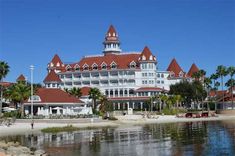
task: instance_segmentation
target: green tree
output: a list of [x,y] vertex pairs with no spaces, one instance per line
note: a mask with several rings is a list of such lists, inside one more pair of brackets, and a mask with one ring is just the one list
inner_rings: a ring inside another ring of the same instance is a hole
[[93,109],[96,109],[97,104],[97,100],[100,98],[101,94],[100,90],[97,88],[91,88],[89,92],[89,98],[92,99],[93,103]]
[[[10,68],[8,64],[9,63],[3,62],[5,61],[0,61],[0,82],[3,82],[3,80],[9,72],[9,68]],[[3,94],[3,87],[4,86],[0,85],[0,99],[1,97],[0,102],[0,118],[2,115],[2,108]]]
[[[227,71],[226,67],[222,65],[219,65],[216,70],[216,74],[220,77],[221,81],[221,86],[223,91],[224,83],[223,81],[225,80],[223,80],[226,75],[228,74]],[[223,97],[221,98],[223,98],[222,109],[224,109],[224,91],[223,93]]]
[[31,94],[31,90],[29,86],[28,86],[23,83],[17,83],[13,85],[7,89],[6,94],[6,98],[8,99],[15,104],[16,110],[18,107],[17,108],[18,103],[20,105],[21,113],[22,117],[24,114],[24,109],[23,104],[24,100],[25,100],[29,98]]
[[235,80],[233,79],[229,79],[225,84],[226,87],[230,88],[231,95],[232,105],[232,109],[234,109],[234,107],[233,104],[234,106],[233,99],[233,87],[235,83]]
[[100,107],[99,108],[100,112],[104,113],[113,111],[113,106],[111,102],[109,101],[108,100],[106,96],[105,95],[101,95],[99,99],[100,103]]
[[233,80],[232,82],[233,77],[235,73],[235,67],[233,66],[229,66],[231,67],[228,67],[227,71],[230,76],[231,83],[230,81],[231,94],[232,104],[232,109],[234,109],[233,93],[234,84],[235,84]]
[[76,87],[71,88],[73,89],[68,90],[68,92],[69,94],[74,96],[78,98],[80,98],[82,95],[81,89]]

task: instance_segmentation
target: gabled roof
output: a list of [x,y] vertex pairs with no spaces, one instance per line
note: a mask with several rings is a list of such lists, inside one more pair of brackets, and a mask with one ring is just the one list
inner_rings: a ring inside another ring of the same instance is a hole
[[52,70],[52,71],[48,73],[48,74],[44,80],[43,82],[45,83],[46,82],[61,82],[61,80],[58,75],[53,71],[55,70]]
[[193,63],[189,71],[188,72],[187,76],[192,77],[193,73],[195,73],[199,71],[199,68],[194,64],[196,63]]
[[55,67],[58,62],[61,64],[62,64],[62,62],[60,58],[56,53],[51,61],[51,63],[53,63]]
[[[35,95],[39,96],[41,101],[34,101],[34,103],[58,103],[56,104],[61,103],[84,103],[81,100],[71,95],[70,95],[64,91],[60,89],[44,88],[40,88],[36,91]],[[27,99],[26,103],[29,102]]]
[[[147,46],[145,46],[141,54],[140,55],[139,60],[142,61],[156,61],[155,55],[154,57],[152,53],[150,50]],[[146,59],[143,59],[143,55],[144,57]]]
[[26,81],[26,79],[24,75],[22,74],[16,79],[17,83],[19,81]]
[[14,84],[15,83],[7,82],[0,82],[0,86],[7,87],[8,87]]
[[183,77],[185,76],[185,73],[184,72],[177,62],[175,58],[174,58],[169,65],[167,69],[167,71],[174,72],[175,76],[173,77],[179,77],[179,74],[182,73],[184,74]]

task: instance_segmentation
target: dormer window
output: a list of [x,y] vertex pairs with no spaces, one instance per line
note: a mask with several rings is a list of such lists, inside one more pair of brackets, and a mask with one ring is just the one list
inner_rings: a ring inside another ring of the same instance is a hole
[[67,65],[66,68],[67,71],[71,71],[72,69],[73,68],[69,65]]
[[136,68],[136,64],[133,60],[130,64],[130,68]]
[[115,36],[115,33],[113,33],[113,36]]
[[60,65],[59,61],[56,65],[58,68]]
[[94,70],[98,70],[98,66],[95,62],[92,66],[93,71]]
[[153,60],[153,56],[151,55],[150,54],[149,60]]
[[112,62],[110,67],[112,68],[110,69],[116,69],[117,68],[117,64],[114,62]]
[[89,66],[86,64],[83,65],[83,70],[85,71],[89,70]]
[[108,69],[107,68],[107,65],[104,61],[101,65],[101,69],[104,70]]
[[80,69],[80,67],[77,63],[74,67],[75,71],[79,71]]
[[170,75],[170,77],[175,77],[175,73],[173,72],[171,72]]
[[41,100],[39,96],[37,95],[33,95],[32,97],[31,95],[28,101],[29,102],[31,102],[33,100],[35,102],[40,102]]
[[55,65],[51,62],[50,65],[52,67]]

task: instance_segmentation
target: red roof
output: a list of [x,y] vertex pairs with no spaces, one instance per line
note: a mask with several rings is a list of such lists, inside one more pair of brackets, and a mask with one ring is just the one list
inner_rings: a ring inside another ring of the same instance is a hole
[[109,100],[114,101],[122,101],[129,100],[127,101],[134,100],[132,101],[137,100],[147,100],[151,97],[148,96],[144,96],[146,97],[112,97],[108,98]]
[[[60,89],[44,88],[39,88],[36,92],[36,94],[34,94],[39,96],[41,101],[38,102],[34,101],[34,103],[84,103],[81,100],[71,95],[70,95],[64,91]],[[28,100],[27,102],[29,102]]]
[[22,74],[15,80],[18,81],[25,81],[26,80],[24,75]]
[[117,69],[126,69],[130,68],[130,64],[133,60],[136,64],[138,63],[138,59],[140,54],[122,54],[118,55],[114,54],[110,54],[110,55],[99,56],[89,57],[85,57],[81,59],[78,63],[71,64],[72,67],[76,67],[74,66],[79,65],[82,71],[85,65],[87,65],[89,66],[89,70],[92,70],[92,65],[98,65],[98,70],[101,70],[101,67],[102,63],[107,65],[107,69],[111,69],[111,64],[115,64],[117,65]]
[[137,92],[150,91],[167,91],[161,88],[155,87],[142,87],[140,88],[139,88],[135,91]]
[[185,75],[185,74],[182,69],[177,62],[175,58],[174,58],[169,65],[167,69],[167,71],[174,72],[175,76],[174,74],[174,77],[179,77],[180,72],[184,73],[183,74],[184,77]]
[[48,73],[48,74],[44,80],[43,82],[61,82],[61,80],[57,74],[52,70],[52,71]]
[[114,27],[112,26],[114,25],[111,25],[108,30],[105,37],[105,41],[118,41],[118,35]]
[[192,77],[193,73],[195,73],[199,71],[199,68],[193,63],[189,71],[188,72],[187,76]]
[[142,61],[156,61],[155,55],[154,57],[152,53],[150,50],[147,46],[145,46],[141,54],[140,53],[140,57],[139,60]]
[[61,64],[62,64],[62,62],[60,58],[56,53],[51,61],[51,64],[52,62],[55,66],[58,62]]
[[81,90],[82,96],[88,96],[89,94],[89,92],[91,88],[89,87],[82,87]]
[[219,97],[224,96],[222,95],[227,93],[226,92],[228,91],[224,90],[213,91],[215,90],[209,92],[209,94],[210,97],[218,96]]
[[4,87],[8,87],[12,85],[13,84],[15,83],[7,82],[0,82],[0,85]]

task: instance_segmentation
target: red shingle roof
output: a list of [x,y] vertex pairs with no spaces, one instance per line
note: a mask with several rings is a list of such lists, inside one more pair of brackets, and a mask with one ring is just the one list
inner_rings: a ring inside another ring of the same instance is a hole
[[150,50],[147,46],[145,46],[141,54],[140,55],[139,60],[142,61],[156,61],[155,55],[154,57],[152,53]]
[[7,82],[0,82],[0,86],[7,87],[11,86],[11,85],[15,83]]
[[62,64],[62,62],[60,58],[56,53],[51,61],[51,63],[53,63],[55,67],[58,62],[61,64]]
[[52,70],[52,71],[48,73],[48,74],[44,80],[43,82],[61,82],[61,80],[57,74]]
[[117,69],[128,69],[131,62],[134,61],[137,65],[138,59],[140,54],[122,54],[118,55],[114,54],[111,54],[102,56],[89,57],[85,57],[82,59],[77,63],[71,64],[72,68],[73,67],[77,64],[80,66],[81,70],[83,70],[83,66],[86,65],[90,66],[89,67],[89,70],[92,70],[92,66],[93,64],[97,64],[98,66],[98,70],[101,70],[101,66],[103,62],[104,63],[107,65],[107,69],[111,69],[111,65],[112,63],[117,64]]
[[15,80],[18,81],[25,81],[26,80],[24,75],[22,74]]
[[180,72],[184,73],[183,74],[183,78],[185,75],[185,73],[184,72],[177,62],[175,58],[174,58],[169,65],[167,69],[167,71],[174,72],[175,76],[174,74],[174,77],[179,77]]
[[33,103],[84,103],[81,100],[71,95],[70,95],[64,91],[60,89],[44,88],[39,88],[36,92],[36,94],[34,94],[39,96],[41,100],[40,102],[36,102],[36,101]]
[[187,76],[192,77],[193,73],[195,73],[199,71],[199,68],[193,63],[189,71],[188,72]]

